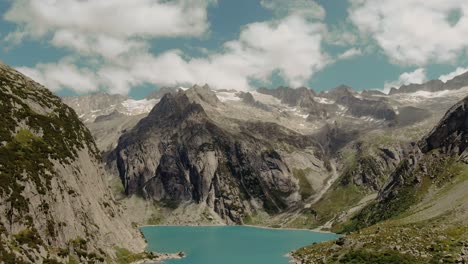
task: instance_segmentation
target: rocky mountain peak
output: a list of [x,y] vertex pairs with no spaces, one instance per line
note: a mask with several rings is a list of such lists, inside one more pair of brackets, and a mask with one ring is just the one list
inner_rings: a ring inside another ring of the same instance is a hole
[[320,93],[322,97],[329,98],[334,100],[338,103],[345,105],[351,100],[355,99],[355,92],[351,87],[343,85],[341,85],[331,90]]
[[468,71],[466,73],[459,75],[448,81],[444,83],[440,80],[431,80],[425,83],[421,84],[411,84],[402,86],[398,89],[394,87],[390,90],[389,95],[399,94],[404,93],[414,93],[420,91],[433,92],[437,92],[445,90],[456,90],[468,86]]
[[183,89],[176,87],[161,87],[161,88],[150,93],[146,98],[149,99],[157,99],[157,100],[161,99],[164,95],[168,93],[172,93],[173,94]]
[[259,88],[257,92],[273,96],[281,100],[281,102],[290,106],[295,107],[297,106],[307,108],[314,104],[313,98],[315,97],[315,92],[305,87],[302,87],[295,89],[288,87],[282,87],[282,86],[275,89]]
[[182,122],[190,119],[193,120],[200,120],[208,118],[206,112],[200,104],[190,98],[186,92],[180,91],[176,94],[169,93],[164,95],[160,101],[151,111],[148,116],[140,121],[142,127],[152,127],[156,126],[161,127],[173,127],[178,125]]
[[420,147],[424,153],[435,149],[442,148],[446,152],[459,155],[464,152],[468,145],[468,97],[467,97],[461,101],[448,110],[448,111],[439,123],[420,143]]
[[451,90],[459,89],[459,88],[463,87],[468,86],[468,71],[464,73],[455,77],[452,79],[447,81],[445,84],[446,89]]
[[192,88],[185,91],[184,92],[188,98],[192,101],[197,102],[201,104],[205,103],[214,107],[216,107],[220,102],[220,101],[216,95],[216,94],[206,83],[204,86],[194,85]]

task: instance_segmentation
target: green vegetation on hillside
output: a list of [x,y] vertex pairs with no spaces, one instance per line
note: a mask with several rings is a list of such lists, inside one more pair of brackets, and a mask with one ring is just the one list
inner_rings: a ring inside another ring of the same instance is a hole
[[428,156],[421,160],[419,165],[413,168],[406,160],[402,163],[393,174],[396,177],[405,179],[399,184],[397,193],[388,195],[383,201],[375,202],[367,206],[352,218],[350,222],[344,224],[341,228],[340,232],[348,232],[357,230],[377,223],[385,220],[400,217],[407,214],[411,206],[421,201],[428,192],[430,188],[435,188],[440,189],[461,175],[465,175],[465,171],[463,166],[450,157],[445,158]]
[[21,195],[24,189],[24,182],[33,182],[38,192],[43,195],[49,190],[54,171],[52,159],[64,164],[70,164],[77,156],[77,151],[87,147],[93,156],[98,157],[98,152],[90,133],[81,123],[73,110],[62,103],[60,99],[46,89],[37,89],[27,84],[17,85],[16,81],[2,75],[0,79],[0,111],[3,115],[0,115],[0,149],[0,195],[10,205],[5,213],[11,222],[16,214],[19,220],[28,209],[28,200]]

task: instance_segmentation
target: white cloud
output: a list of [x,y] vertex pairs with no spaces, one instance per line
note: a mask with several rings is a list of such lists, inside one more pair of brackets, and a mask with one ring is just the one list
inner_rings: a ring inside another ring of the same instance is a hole
[[65,30],[59,30],[54,35],[51,42],[54,46],[59,47],[70,48],[82,54],[97,54],[102,56],[107,59],[116,59],[120,56],[133,51],[147,50],[147,45],[145,41],[125,40],[111,37],[106,35],[88,36]]
[[347,50],[338,56],[338,59],[343,59],[341,60],[348,59],[361,55],[362,55],[362,50],[357,48],[352,48]]
[[55,64],[38,64],[35,68],[19,67],[16,69],[19,71],[47,87],[53,91],[58,91],[64,88],[68,88],[81,93],[84,93],[92,91],[96,91],[99,87],[99,79],[93,72],[87,69],[80,69],[70,62],[65,59]]
[[264,22],[247,25],[242,31],[238,40],[225,43],[225,48],[224,52],[212,54],[206,58],[199,58],[184,60],[180,51],[170,51],[157,56],[152,56],[148,54],[143,54],[139,57],[134,57],[130,62],[132,74],[138,78],[148,82],[166,85],[171,85],[188,83],[209,84],[216,88],[222,88],[242,90],[250,89],[249,79],[267,80],[274,71],[279,70],[281,75],[292,86],[304,85],[312,75],[327,64],[328,58],[321,50],[321,33],[324,27],[320,24],[309,24],[303,18],[296,16],[291,16],[275,23]]
[[[34,69],[22,68],[23,72],[34,76],[38,81],[55,89],[65,85],[66,74],[74,76],[76,72],[83,72],[87,81],[94,81],[94,86],[81,80],[80,84],[98,89],[99,85],[107,87],[111,93],[127,93],[132,87],[145,83],[161,85],[200,84],[208,83],[215,88],[246,90],[250,88],[249,81],[253,79],[266,81],[276,70],[290,85],[295,87],[305,85],[312,75],[331,62],[326,54],[322,52],[321,46],[323,33],[326,29],[322,23],[312,23],[302,16],[296,15],[291,15],[278,21],[253,23],[245,26],[237,40],[226,42],[222,52],[209,54],[207,57],[186,59],[183,53],[177,50],[170,50],[158,55],[149,53],[143,44],[134,43],[134,52],[130,54],[122,51],[130,49],[125,45],[123,49],[117,41],[112,51],[101,50],[107,45],[99,45],[99,38],[93,43],[95,52],[102,54],[104,58],[111,57],[112,59],[105,60],[96,73],[97,78],[90,78],[90,70],[76,68],[62,72],[65,76],[59,80],[52,69],[59,67],[70,67],[63,64],[39,65]],[[76,49],[85,52],[90,45],[81,43],[80,37],[64,33],[64,38],[53,38],[56,44],[69,41],[77,40]],[[78,90],[87,88],[79,88],[75,82],[71,88]],[[118,59],[112,58],[117,54],[124,53]]]
[[419,68],[412,72],[406,72],[400,75],[398,80],[389,82],[385,82],[383,93],[388,93],[392,87],[397,88],[397,89],[404,85],[415,84],[421,84],[427,81],[428,80],[426,70],[423,68]]
[[206,5],[213,1],[199,0],[179,0],[175,1],[151,0],[70,0],[53,1],[49,0],[16,0],[4,17],[8,21],[22,25],[21,31],[29,35],[40,37],[57,30],[66,29],[75,32],[98,35],[104,32],[111,36],[120,38],[141,37],[152,37],[199,36],[205,33],[208,28]]
[[[465,54],[468,46],[468,1],[458,0],[393,0],[351,0],[351,6],[349,11],[351,20],[363,34],[369,34],[389,57],[394,62],[406,65],[426,65],[432,62],[439,63],[454,63],[459,55]],[[462,15],[458,21],[450,21],[450,17],[454,12]]]
[[292,15],[290,14],[299,15],[307,18],[320,19],[324,19],[326,14],[325,9],[314,1],[312,0],[261,0],[261,5],[265,8],[271,10],[278,16],[282,17]]
[[62,0],[58,1],[52,0],[17,0],[12,2],[11,8],[4,14],[4,19],[18,25],[17,30],[7,35],[6,40],[15,43],[20,41],[27,36],[34,39],[47,38],[52,35],[51,43],[56,46],[72,49],[82,54],[89,55],[100,55],[108,58],[115,58],[124,53],[137,49],[146,48],[142,40],[163,37],[199,37],[208,32],[209,26],[207,15],[207,6],[217,1],[211,0],[175,0],[171,1],[161,0]]
[[440,80],[444,82],[444,83],[454,78],[455,77],[465,73],[468,72],[468,68],[460,67],[459,66],[456,70],[450,73],[443,75],[440,76],[439,79]]

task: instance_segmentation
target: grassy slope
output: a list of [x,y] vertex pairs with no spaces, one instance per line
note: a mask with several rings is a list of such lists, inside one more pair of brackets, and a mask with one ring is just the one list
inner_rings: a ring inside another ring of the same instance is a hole
[[[468,196],[465,191],[468,184],[468,165],[448,159],[434,172],[435,177],[426,176],[417,189],[412,189],[412,205],[398,204],[397,208],[406,208],[406,210],[387,210],[393,214],[385,216],[387,220],[352,233],[341,240],[314,245],[300,249],[292,254],[295,258],[304,260],[304,263],[322,263],[323,258],[327,259],[324,263],[438,263],[442,261],[446,263],[453,263],[461,257],[461,252],[467,250],[468,246],[468,204]],[[363,219],[354,219],[350,225],[355,225],[354,221]]]

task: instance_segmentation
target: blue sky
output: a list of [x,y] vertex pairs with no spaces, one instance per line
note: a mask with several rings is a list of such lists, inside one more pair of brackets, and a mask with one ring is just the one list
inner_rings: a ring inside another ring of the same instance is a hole
[[151,91],[161,86],[202,84],[207,83],[217,89],[249,90],[260,86],[275,87],[281,85],[296,87],[306,86],[318,91],[330,89],[342,84],[351,86],[358,90],[369,89],[381,89],[440,78],[445,80],[465,71],[468,64],[468,2],[463,0],[397,0],[393,1],[375,0],[235,0],[175,0],[171,1],[153,0],[95,0],[91,1],[67,0],[56,1],[42,0],[8,0],[0,2],[0,36],[2,43],[0,59],[41,83],[60,95],[85,94],[101,90],[113,93],[127,93],[136,98],[141,98]]

